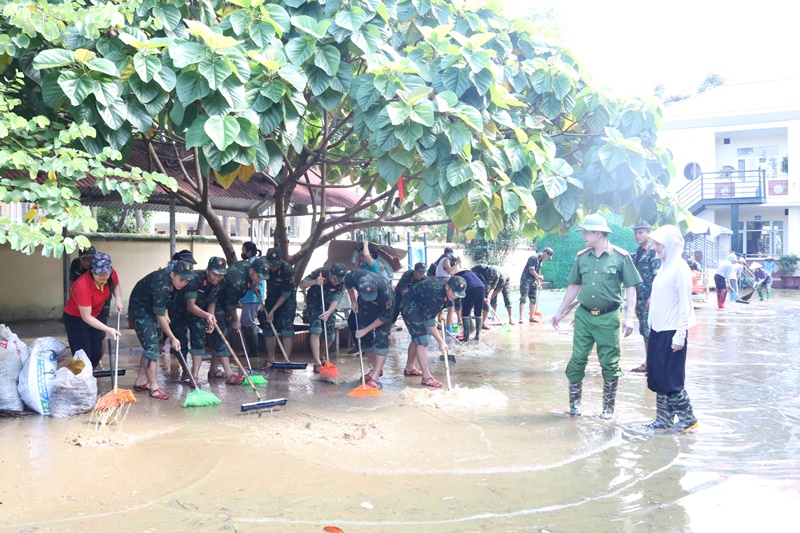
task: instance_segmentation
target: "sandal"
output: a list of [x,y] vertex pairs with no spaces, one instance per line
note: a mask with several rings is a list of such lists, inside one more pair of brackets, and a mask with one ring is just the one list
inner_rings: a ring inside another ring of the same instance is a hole
[[157,390],[150,390],[149,395],[152,398],[162,400],[168,400],[169,396],[165,393],[159,389],[155,389]]
[[143,385],[135,385],[133,386],[133,390],[137,392],[146,392],[150,390],[148,383]]
[[373,388],[377,389],[381,389],[382,387],[381,383],[370,376],[365,376],[364,380],[366,385]]
[[534,317],[535,318],[530,318],[529,321],[531,323],[537,323],[541,321],[539,319]]
[[407,377],[414,377],[423,376],[423,372],[419,369],[415,367],[413,369],[409,371],[404,369],[404,376]]
[[209,371],[208,374],[208,378],[209,380],[214,379],[221,379],[226,377],[224,371],[218,370],[216,371]]
[[316,362],[313,366],[313,371],[315,374],[319,374],[323,366],[322,364],[316,364]]
[[182,383],[191,383],[191,380],[189,374],[183,373],[185,374],[182,374],[179,381]]
[[631,370],[631,372],[638,373],[647,373],[647,365],[648,364],[644,363],[641,365]]
[[521,317],[518,322],[518,324],[523,324],[523,320]]
[[245,378],[244,376],[235,374],[233,374],[227,378],[225,382],[226,385],[240,385],[244,382]]
[[432,377],[426,378],[428,379],[424,378],[421,380],[421,385],[434,388],[440,388],[444,385],[441,383],[431,376]]

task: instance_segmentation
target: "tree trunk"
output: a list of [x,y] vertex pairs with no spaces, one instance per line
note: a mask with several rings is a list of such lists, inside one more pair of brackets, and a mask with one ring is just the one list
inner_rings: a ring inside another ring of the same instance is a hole
[[213,234],[216,238],[220,246],[229,265],[231,265],[236,262],[238,258],[229,234],[217,216],[214,210],[210,205],[202,206],[192,206],[206,221]]
[[141,209],[136,209],[134,213],[135,215],[136,227],[137,233],[142,233],[143,231],[142,232],[144,225],[144,217]]
[[203,235],[204,231],[205,219],[202,214],[199,214],[197,223],[196,228],[196,234],[199,235]]
[[122,212],[122,214],[115,228],[115,233],[120,233],[122,230],[125,224],[130,211],[130,209],[124,208]]

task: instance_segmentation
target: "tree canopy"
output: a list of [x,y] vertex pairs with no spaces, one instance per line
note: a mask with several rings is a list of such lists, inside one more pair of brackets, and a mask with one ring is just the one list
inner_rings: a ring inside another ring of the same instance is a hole
[[[47,3],[43,0],[0,0],[0,65],[6,65],[6,76],[22,71],[26,84],[25,110],[61,123],[91,126],[96,135],[79,138],[84,151],[96,156],[111,148],[125,156],[143,139],[163,172],[163,156],[152,143],[178,144],[174,157],[194,192],[176,191],[179,200],[204,214],[216,232],[207,203],[209,179],[226,186],[261,171],[275,182],[276,243],[287,251],[286,218],[292,193],[299,183],[311,189],[312,234],[291,260],[304,267],[314,247],[355,228],[415,225],[414,216],[441,203],[450,221],[473,237],[493,239],[505,228],[521,229],[529,236],[567,229],[585,213],[606,209],[624,213],[627,221],[674,222],[679,215],[665,188],[675,171],[667,151],[657,144],[663,110],[658,99],[619,100],[591,87],[578,63],[543,23],[507,17],[499,0],[267,0],[194,1],[144,0]],[[362,197],[353,208],[336,211],[327,207],[327,191],[333,187],[356,187]]]

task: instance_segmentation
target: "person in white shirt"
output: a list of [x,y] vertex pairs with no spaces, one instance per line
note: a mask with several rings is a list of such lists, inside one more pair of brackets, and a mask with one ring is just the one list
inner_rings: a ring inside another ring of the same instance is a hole
[[[688,395],[685,390],[685,371],[688,329],[696,324],[691,295],[692,285],[691,271],[682,257],[684,240],[677,226],[665,225],[653,231],[650,236],[662,261],[662,268],[654,279],[650,301],[649,323],[651,332],[648,343],[647,361],[648,371],[648,388],[657,394],[657,408],[656,419],[645,427],[652,429],[668,429],[674,427],[684,432],[694,429],[698,426]],[[676,414],[679,421],[673,422]]]

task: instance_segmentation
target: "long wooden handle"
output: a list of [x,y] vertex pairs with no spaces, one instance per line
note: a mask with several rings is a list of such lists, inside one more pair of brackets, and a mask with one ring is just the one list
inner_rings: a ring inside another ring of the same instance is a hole
[[447,338],[445,333],[446,331],[444,322],[442,322],[442,331],[443,339],[445,347],[444,354],[444,359],[446,371],[447,385],[449,391],[452,388],[448,357],[448,353],[446,340]]
[[279,347],[282,354],[284,358],[286,363],[290,362],[290,361],[287,355],[283,346],[282,345],[281,339],[278,339],[278,334],[276,330],[272,321],[269,322],[271,328],[273,332],[274,338],[276,339],[276,343]]
[[258,390],[252,380],[248,378],[248,374],[244,367],[232,348],[227,339],[221,330],[218,323],[215,322],[215,327],[217,332],[227,347],[232,357],[233,357],[245,378],[255,393],[259,401],[263,400],[258,391]]
[[[326,359],[328,362],[330,358],[329,355],[327,335],[327,320],[323,320],[323,332],[325,336],[324,340],[325,348],[325,353]],[[323,313],[326,311],[324,301],[324,294],[322,289],[323,285],[320,285],[320,292],[321,302]],[[320,272],[318,277],[322,278],[322,272]]]

